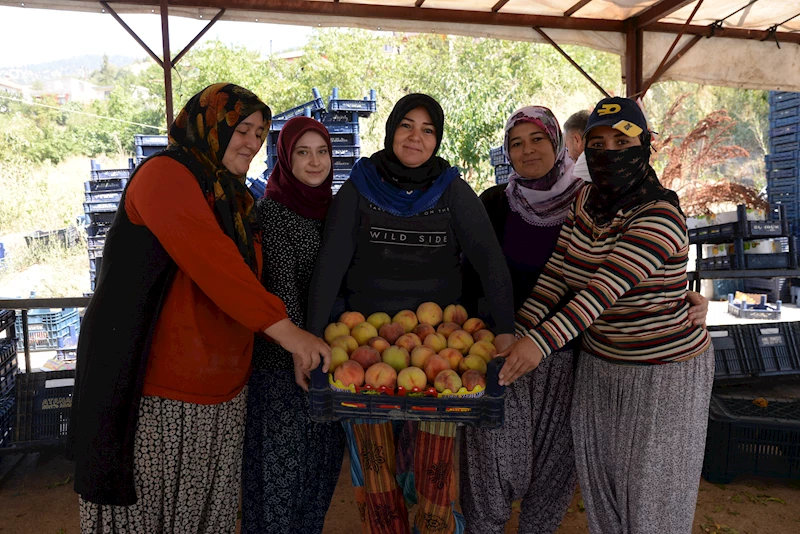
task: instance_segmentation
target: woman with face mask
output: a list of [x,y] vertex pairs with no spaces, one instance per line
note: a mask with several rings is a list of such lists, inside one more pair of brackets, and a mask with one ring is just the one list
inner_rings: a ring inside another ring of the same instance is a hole
[[[344,449],[344,435],[340,424],[314,422],[310,421],[306,371],[301,362],[279,345],[260,336],[255,336],[253,357],[254,369],[249,381],[243,472],[242,533],[297,532],[312,534],[322,532],[324,520],[339,475]],[[304,327],[309,286],[321,240],[323,223],[331,203],[333,178],[330,135],[323,124],[310,118],[298,117],[290,120],[281,128],[277,143],[278,161],[268,180],[265,197],[257,203],[262,231],[263,270],[262,283],[266,289],[283,300],[290,318],[297,326]]]
[[[577,471],[590,529],[594,533],[690,533],[704,452],[708,406],[714,373],[714,356],[707,330],[692,323],[686,298],[688,242],[685,220],[676,194],[662,186],[650,164],[650,134],[642,112],[631,99],[611,98],[600,101],[590,116],[585,132],[587,161],[593,184],[580,190],[564,224],[554,252],[522,308],[517,311],[517,333],[523,337],[506,352],[507,360],[500,373],[501,383],[509,384],[553,357],[557,349],[584,332],[573,396],[571,420]],[[575,294],[560,303],[570,290]]]
[[[445,119],[440,105],[428,95],[409,94],[397,102],[386,123],[385,149],[359,161],[334,200],[325,225],[322,248],[315,269],[309,300],[309,332],[321,334],[329,321],[333,305],[341,286],[347,309],[364,313],[385,312],[392,316],[403,309],[414,310],[428,300],[443,307],[460,299],[462,291],[460,260],[462,252],[471,259],[486,294],[490,296],[488,304],[498,347],[508,347],[513,340],[513,318],[511,285],[507,267],[482,204],[455,167],[435,155],[441,143]],[[413,460],[405,455],[406,447],[395,448],[395,429],[416,427],[385,421],[358,420],[345,422],[351,463],[351,471],[364,532],[410,532],[403,488],[418,507],[414,522],[418,532],[452,533],[463,530],[463,522],[454,515],[453,453],[457,425],[453,423],[420,422],[414,436],[405,432],[399,440],[413,442]],[[414,477],[396,475],[413,471]]]
[[247,379],[250,375],[254,332],[263,332],[310,369],[331,352],[325,343],[291,323],[282,300],[258,283],[262,261],[254,201],[243,182],[250,163],[262,144],[271,116],[269,108],[251,92],[235,85],[222,83],[210,86],[191,98],[169,129],[170,146],[141,164],[130,179],[107,237],[98,285],[85,313],[78,349],[77,372],[68,439],[68,453],[76,462],[75,491],[80,494],[81,531],[85,533],[215,533],[235,531],[241,473]]

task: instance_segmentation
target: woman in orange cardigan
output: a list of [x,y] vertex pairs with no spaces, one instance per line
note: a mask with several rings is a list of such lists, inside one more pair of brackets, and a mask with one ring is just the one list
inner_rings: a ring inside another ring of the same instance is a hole
[[251,161],[261,147],[271,116],[269,108],[251,92],[231,84],[214,84],[192,98],[170,128],[170,147],[141,164],[130,180],[107,238],[97,289],[86,311],[78,349],[78,365],[68,448],[76,463],[75,489],[80,495],[81,528],[84,533],[107,532],[144,533],[231,533],[235,528],[241,472],[247,381],[250,373],[254,332],[264,332],[309,370],[330,354],[325,342],[290,323],[282,300],[267,292],[260,283],[261,253],[253,200],[243,181]]

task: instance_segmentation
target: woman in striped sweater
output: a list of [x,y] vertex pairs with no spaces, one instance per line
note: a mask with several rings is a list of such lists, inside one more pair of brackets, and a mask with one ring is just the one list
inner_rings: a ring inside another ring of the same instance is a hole
[[[593,184],[581,190],[562,228],[556,248],[526,303],[517,312],[517,329],[522,338],[504,354],[508,358],[500,374],[501,382],[508,385],[584,331],[575,383],[571,420],[578,475],[592,533],[688,533],[691,529],[704,448],[707,413],[714,371],[713,351],[706,330],[691,323],[685,298],[688,243],[685,220],[675,193],[662,187],[649,163],[650,135],[642,112],[632,100],[613,98],[600,101],[590,117],[585,131],[587,160]],[[560,310],[557,306],[571,289],[575,294]]]

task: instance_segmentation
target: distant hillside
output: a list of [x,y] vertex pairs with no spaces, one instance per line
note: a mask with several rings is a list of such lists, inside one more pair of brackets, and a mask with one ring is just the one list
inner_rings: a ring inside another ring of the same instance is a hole
[[[4,77],[28,86],[37,80],[43,81],[63,77],[81,77],[88,76],[91,72],[101,68],[103,55],[84,55],[70,58],[37,64],[14,67],[0,68],[0,77]],[[110,63],[118,67],[124,67],[142,59],[131,56],[112,55],[108,57]]]

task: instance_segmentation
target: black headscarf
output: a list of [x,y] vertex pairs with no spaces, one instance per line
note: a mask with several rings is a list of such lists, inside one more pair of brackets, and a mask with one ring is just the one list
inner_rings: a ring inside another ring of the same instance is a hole
[[619,150],[603,150],[587,147],[585,149],[587,164],[592,180],[591,190],[584,206],[587,212],[597,224],[602,226],[609,223],[618,211],[635,206],[639,206],[657,200],[663,200],[680,209],[680,204],[676,193],[663,187],[649,161],[651,149],[651,134],[645,131],[640,135],[641,145]]
[[[384,149],[373,154],[369,159],[376,166],[380,175],[390,183],[403,190],[414,190],[423,189],[429,186],[444,172],[450,167],[450,163],[436,155],[440,146],[443,135],[444,123],[444,114],[442,108],[436,100],[425,94],[413,93],[401,98],[395,105],[386,123],[386,133],[384,145]],[[407,113],[419,107],[425,108],[435,125],[437,142],[432,157],[420,166],[415,168],[409,168],[402,164],[393,151],[394,136],[398,126]]]

